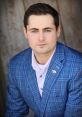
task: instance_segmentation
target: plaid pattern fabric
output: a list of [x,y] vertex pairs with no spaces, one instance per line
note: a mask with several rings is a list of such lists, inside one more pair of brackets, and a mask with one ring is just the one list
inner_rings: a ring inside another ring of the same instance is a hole
[[78,52],[59,43],[57,45],[56,51],[54,54],[49,67],[48,70],[45,80],[44,84],[42,97],[40,97],[40,94],[38,88],[35,72],[32,68],[31,63],[31,54],[32,50],[30,48],[22,52],[14,57],[11,61],[9,65],[8,87],[7,90],[7,107],[5,115],[5,117],[23,117],[27,114],[29,113],[29,108],[31,108],[35,114],[36,117],[82,117],[82,54]]

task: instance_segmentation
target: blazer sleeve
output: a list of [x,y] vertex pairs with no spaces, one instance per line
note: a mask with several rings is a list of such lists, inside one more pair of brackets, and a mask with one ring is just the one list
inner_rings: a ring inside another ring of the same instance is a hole
[[68,90],[69,94],[66,106],[65,115],[64,117],[82,117],[82,68],[81,71],[76,75],[74,79],[70,80],[69,87],[68,89],[70,90]]
[[7,97],[6,108],[5,117],[25,117],[23,116],[28,115],[29,111],[29,109],[28,105],[25,104],[27,103],[25,103],[23,98],[20,93],[20,90],[19,92],[16,82],[17,84],[15,77],[15,70],[16,66],[13,66],[11,63],[9,66],[9,70],[8,75],[9,73],[8,77],[7,88]]

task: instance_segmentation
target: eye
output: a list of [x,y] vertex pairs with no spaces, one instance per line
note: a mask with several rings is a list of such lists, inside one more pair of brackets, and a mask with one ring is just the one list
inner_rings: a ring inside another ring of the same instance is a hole
[[37,31],[36,30],[32,30],[31,32],[36,33]]
[[47,32],[52,32],[52,28],[45,28],[44,31]]
[[51,32],[51,29],[46,29],[46,32]]
[[32,33],[34,33],[38,32],[38,30],[31,30]]

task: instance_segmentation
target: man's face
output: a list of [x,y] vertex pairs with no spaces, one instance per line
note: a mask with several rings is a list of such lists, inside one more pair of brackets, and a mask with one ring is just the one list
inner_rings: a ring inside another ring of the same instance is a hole
[[32,49],[34,52],[36,56],[36,54],[40,55],[43,54],[41,55],[51,54],[53,51],[56,45],[57,38],[59,37],[60,33],[60,29],[59,27],[56,31],[56,26],[55,26],[53,17],[51,15],[47,14],[48,15],[31,15],[29,18],[28,24],[27,27],[27,31],[24,27],[24,32],[25,36],[28,41],[29,45]]

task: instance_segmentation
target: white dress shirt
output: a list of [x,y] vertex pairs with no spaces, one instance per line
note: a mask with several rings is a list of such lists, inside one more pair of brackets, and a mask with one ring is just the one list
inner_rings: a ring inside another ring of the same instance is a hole
[[39,90],[41,96],[42,96],[43,88],[44,83],[46,75],[50,62],[55,51],[55,48],[54,50],[48,61],[47,60],[46,64],[40,64],[36,61],[33,50],[32,53],[32,66],[36,73],[36,76]]

